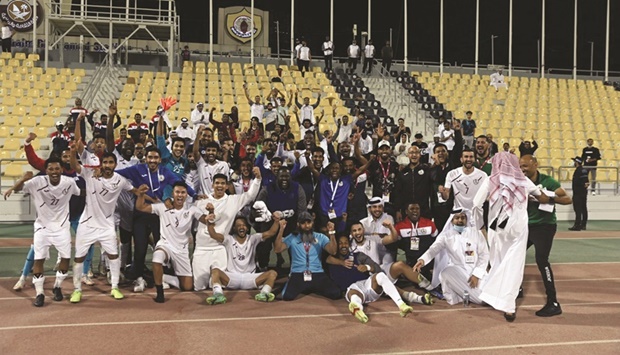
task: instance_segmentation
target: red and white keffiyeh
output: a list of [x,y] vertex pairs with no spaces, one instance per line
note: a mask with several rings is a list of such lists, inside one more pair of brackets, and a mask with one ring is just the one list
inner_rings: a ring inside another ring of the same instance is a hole
[[497,202],[501,200],[503,208],[508,215],[512,215],[513,206],[517,203],[523,203],[527,201],[528,194],[527,189],[527,178],[520,169],[519,164],[519,160],[514,154],[507,152],[501,152],[494,155],[492,159],[492,172],[489,181],[489,205],[492,206]]

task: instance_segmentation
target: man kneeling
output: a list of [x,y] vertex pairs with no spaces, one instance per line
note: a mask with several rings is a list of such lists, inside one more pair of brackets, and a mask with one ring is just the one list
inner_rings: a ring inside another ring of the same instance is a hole
[[261,292],[255,296],[255,300],[263,302],[272,302],[275,296],[271,291],[277,278],[277,272],[273,270],[260,273],[256,273],[255,257],[257,245],[261,242],[272,238],[278,230],[281,235],[286,225],[286,220],[281,219],[281,212],[274,212],[273,216],[274,222],[269,230],[263,233],[258,233],[247,236],[251,228],[245,217],[240,216],[236,217],[230,234],[225,236],[215,231],[215,214],[210,214],[207,219],[207,223],[209,236],[224,246],[227,253],[227,266],[225,271],[215,267],[211,271],[211,283],[213,291],[213,295],[207,298],[206,302],[212,305],[225,303],[227,300],[223,293],[222,288],[248,290],[257,288],[262,285]]
[[207,216],[203,214],[199,208],[193,205],[188,207],[184,204],[188,196],[186,183],[178,181],[174,183],[172,192],[173,202],[173,208],[169,209],[162,203],[146,204],[144,191],[149,189],[141,186],[139,190],[140,194],[136,203],[136,209],[142,212],[156,214],[160,217],[160,224],[161,238],[156,245],[152,259],[152,266],[157,295],[154,300],[158,303],[164,303],[163,278],[163,265],[172,264],[179,282],[178,286],[172,279],[165,280],[170,284],[179,287],[183,292],[193,289],[193,280],[188,247],[189,240],[188,233],[195,218],[205,225]]
[[427,264],[441,252],[448,256],[448,265],[443,268],[435,264],[434,272],[438,272],[444,296],[449,304],[454,305],[463,301],[464,292],[468,291],[471,303],[482,304],[480,298],[482,282],[487,274],[486,269],[489,262],[489,249],[485,239],[480,231],[468,226],[468,217],[465,212],[461,211],[454,214],[450,227],[445,229],[426,252],[420,258],[414,266],[414,271],[420,271],[423,266]]

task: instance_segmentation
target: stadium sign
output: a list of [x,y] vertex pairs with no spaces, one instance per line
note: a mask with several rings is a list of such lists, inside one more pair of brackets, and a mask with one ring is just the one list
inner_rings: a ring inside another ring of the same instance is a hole
[[262,16],[254,15],[254,26],[251,26],[252,22],[251,14],[245,7],[242,10],[236,13],[230,13],[226,15],[226,27],[230,36],[242,43],[246,43],[251,40],[252,36],[256,39],[262,31]]
[[[21,0],[11,0],[1,11],[0,17],[10,25],[16,32],[23,32],[32,31],[35,17],[33,13],[33,8],[29,2]],[[41,7],[40,4],[37,8],[37,26],[42,22],[42,15]]]

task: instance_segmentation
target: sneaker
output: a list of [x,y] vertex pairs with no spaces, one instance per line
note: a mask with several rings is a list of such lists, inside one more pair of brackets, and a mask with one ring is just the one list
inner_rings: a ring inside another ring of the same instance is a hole
[[543,308],[536,312],[536,316],[543,317],[549,317],[558,315],[562,314],[562,310],[559,303],[557,302],[548,302]]
[[168,283],[164,282],[162,282],[162,286],[163,290],[165,290],[170,289],[170,285]]
[[524,297],[524,292],[522,287],[520,287],[519,290],[517,297],[517,299],[520,299]]
[[26,279],[24,277],[20,277],[20,278],[13,287],[13,290],[16,291],[21,291],[24,287],[26,283]]
[[71,293],[70,302],[73,303],[78,303],[81,301],[82,295],[82,291],[80,290],[74,290],[72,294]]
[[431,282],[420,273],[418,275],[418,286],[425,289],[431,285]]
[[142,292],[144,292],[145,287],[146,289],[146,284],[145,280],[141,277],[140,277],[134,281],[134,289],[133,291],[137,293]]
[[424,305],[432,305],[434,302],[431,294],[429,293],[431,292],[426,292],[422,298],[422,301]]
[[211,305],[222,304],[226,303],[227,299],[226,298],[223,294],[219,293],[212,296],[211,296],[206,299],[207,304]]
[[92,269],[92,265],[91,268],[87,274],[88,277],[93,278],[94,276]]
[[581,228],[581,230],[585,231],[586,230],[586,226],[584,225],[582,225]]
[[275,299],[275,295],[272,293],[268,293],[266,294],[261,292],[255,296],[255,300],[257,301],[264,302],[271,302]]
[[436,298],[440,299],[441,300],[445,300],[445,298],[440,287],[439,286],[433,290],[430,291],[430,294]]
[[569,228],[568,229],[568,230],[573,231],[579,231],[582,229],[578,226],[573,226]]
[[113,298],[117,300],[120,300],[124,298],[124,296],[120,291],[118,288],[112,288],[111,293],[110,293]]
[[95,284],[91,277],[87,275],[84,275],[83,277],[82,275],[81,282],[84,284],[89,286],[93,286]]
[[594,191],[592,191],[592,196],[596,196],[596,192]]
[[37,295],[34,302],[33,301],[33,305],[37,307],[42,307],[44,304],[45,296],[44,294],[41,294]]
[[53,290],[54,297],[53,298],[54,301],[62,301],[64,298],[60,287],[54,287]]
[[364,324],[368,322],[368,318],[367,316],[362,309],[358,308],[357,305],[350,301],[349,306],[349,310],[360,322]]
[[402,303],[399,307],[401,317],[406,317],[408,314],[413,312],[413,308],[410,306],[404,303]]
[[514,313],[504,313],[504,317],[506,321],[510,322],[514,322],[515,319],[516,321],[516,312]]

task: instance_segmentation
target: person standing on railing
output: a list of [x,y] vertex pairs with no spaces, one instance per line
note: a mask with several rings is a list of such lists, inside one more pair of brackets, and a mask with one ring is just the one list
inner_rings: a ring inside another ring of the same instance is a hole
[[325,71],[331,71],[333,68],[332,64],[333,54],[333,50],[334,46],[332,41],[331,41],[329,36],[326,36],[325,41],[322,46],[323,53],[324,55],[325,67]]
[[575,231],[586,230],[586,226],[588,218],[587,203],[587,191],[589,186],[588,171],[582,165],[583,161],[581,157],[572,158],[575,168],[572,179],[573,201],[573,206],[575,214],[575,224],[568,230]]
[[368,40],[368,44],[365,46],[364,51],[364,58],[363,73],[370,75],[372,71],[372,69],[374,62],[375,48],[371,40]]
[[592,194],[594,197],[596,194],[596,189],[597,169],[595,168],[601,158],[601,155],[599,149],[593,146],[593,139],[589,138],[587,141],[587,146],[583,149],[581,158],[584,166],[589,167],[587,170],[590,175],[591,180]]
[[393,49],[391,45],[390,41],[386,41],[386,42],[385,46],[381,49],[382,65],[383,67],[387,72],[389,74],[391,67],[393,56]]

